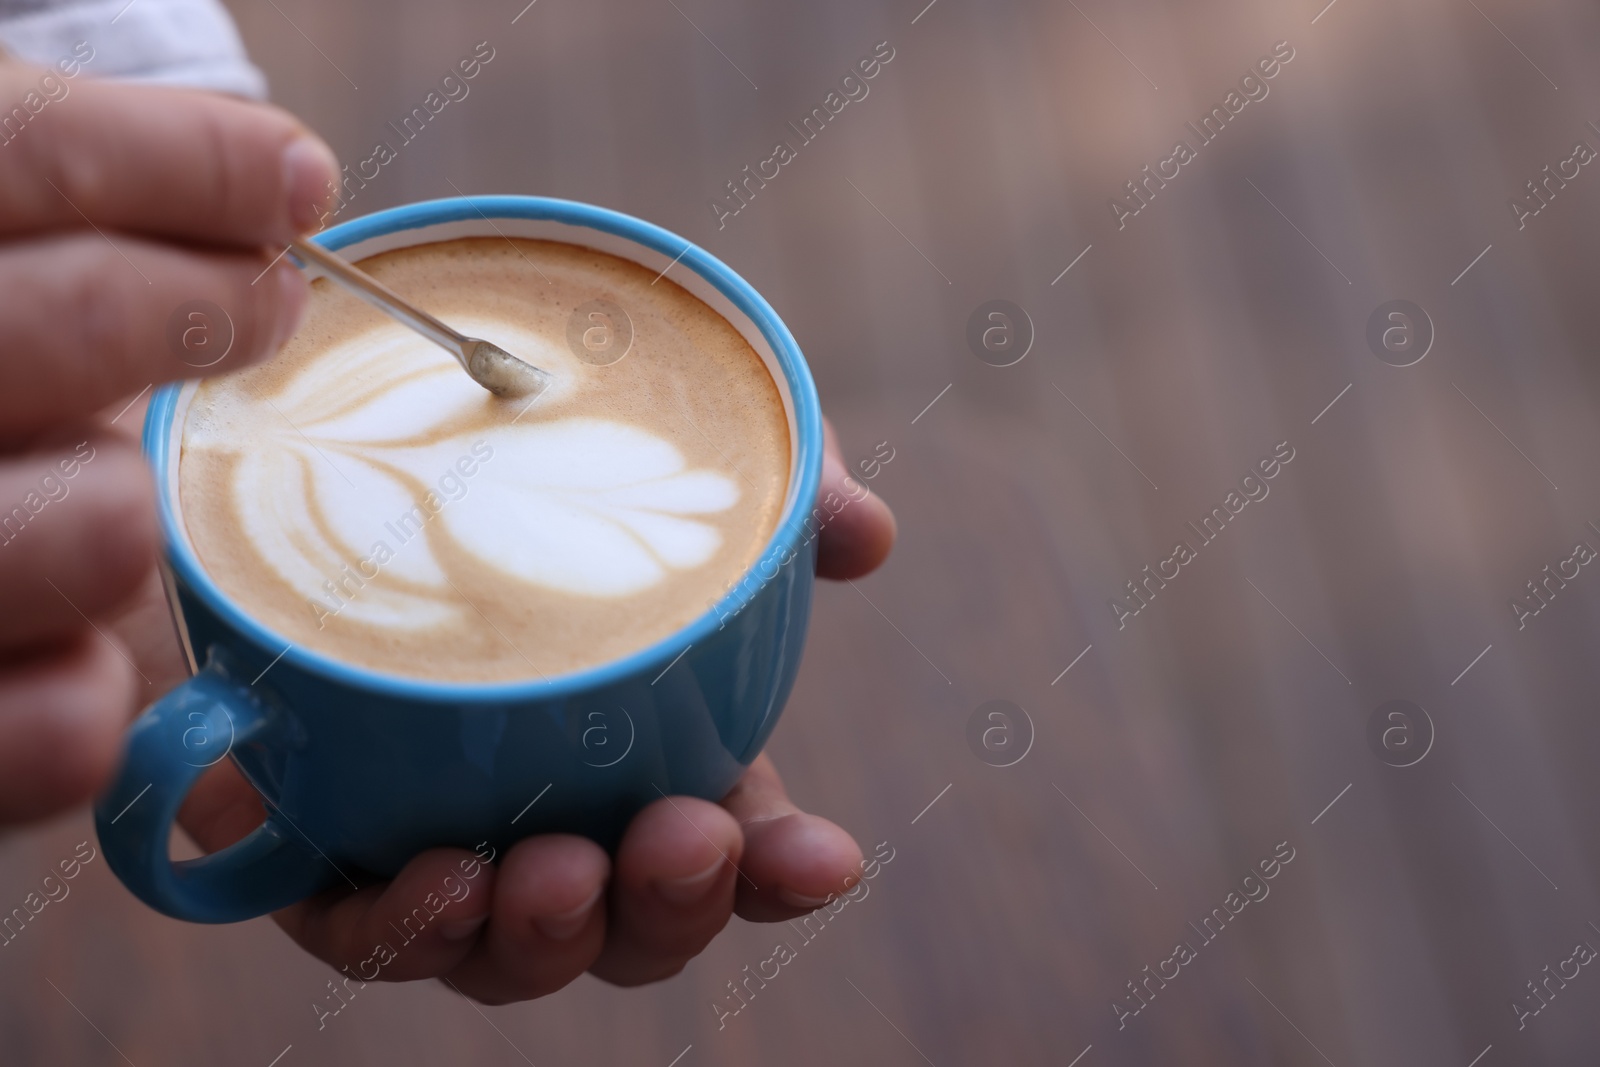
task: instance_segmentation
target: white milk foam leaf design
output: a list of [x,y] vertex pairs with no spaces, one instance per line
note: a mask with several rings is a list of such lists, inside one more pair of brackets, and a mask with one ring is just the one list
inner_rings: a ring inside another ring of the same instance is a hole
[[[666,635],[699,614],[751,564],[774,527],[788,476],[788,437],[779,395],[763,362],[726,321],[679,287],[651,286],[643,269],[592,250],[521,240],[508,251],[535,256],[551,283],[528,282],[492,242],[454,241],[395,252],[366,261],[402,291],[428,277],[453,324],[553,371],[555,385],[532,404],[491,398],[430,343],[318,282],[306,325],[277,362],[201,385],[187,411],[180,469],[181,511],[202,562],[227,593],[288,639],[377,670],[445,679],[487,680],[550,675],[611,659]],[[633,305],[637,351],[613,367],[589,367],[566,350],[562,312],[598,295]]]

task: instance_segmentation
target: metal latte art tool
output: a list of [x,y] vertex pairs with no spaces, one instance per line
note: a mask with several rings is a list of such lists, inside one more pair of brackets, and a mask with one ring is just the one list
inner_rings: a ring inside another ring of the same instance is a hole
[[510,399],[537,397],[553,380],[550,374],[521,360],[490,342],[461,334],[425,311],[415,307],[380,282],[341,257],[305,239],[297,239],[289,246],[295,257],[304,265],[314,264],[351,292],[450,352],[475,382],[497,396]]

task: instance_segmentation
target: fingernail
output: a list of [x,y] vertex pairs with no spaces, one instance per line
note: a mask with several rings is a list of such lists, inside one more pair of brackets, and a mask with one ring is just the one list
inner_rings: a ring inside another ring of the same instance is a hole
[[271,351],[268,355],[275,354],[297,331],[304,317],[309,296],[309,287],[298,269],[285,257],[275,269],[280,290],[281,302],[278,314],[277,329]]
[[489,916],[485,914],[474,918],[455,920],[442,923],[439,928],[440,936],[448,941],[459,941],[466,940],[477,932],[486,922]]
[[681,906],[691,904],[701,899],[707,894],[722,871],[725,861],[720,859],[704,870],[692,875],[675,879],[659,880],[654,883],[654,888],[659,895],[670,903]]
[[808,910],[814,910],[828,903],[828,897],[811,897],[800,894],[788,889],[782,889],[779,893],[780,899],[791,906]]
[[288,199],[290,221],[297,235],[318,229],[331,199],[338,172],[337,162],[330,149],[318,139],[303,135],[285,147],[282,159],[284,192]]
[[603,891],[598,887],[583,903],[571,910],[557,915],[534,918],[534,924],[547,938],[557,941],[568,940],[581,931],[588,923],[591,911]]

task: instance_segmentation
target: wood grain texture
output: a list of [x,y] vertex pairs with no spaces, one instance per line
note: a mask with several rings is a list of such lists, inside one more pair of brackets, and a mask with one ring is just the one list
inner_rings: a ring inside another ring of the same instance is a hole
[[[0,1061],[22,1064],[216,1063],[297,1064],[574,1063],[699,1064],[1000,1063],[1099,1064],[1460,1064],[1571,1064],[1592,1056],[1600,981],[1586,970],[1520,1031],[1509,1004],[1581,939],[1600,947],[1595,627],[1600,579],[1586,569],[1520,631],[1508,601],[1600,524],[1596,228],[1600,175],[1586,167],[1520,232],[1507,200],[1580,139],[1598,147],[1597,12],[1578,3],[1183,3],[773,0],[550,0],[464,3],[279,0],[233,7],[277,98],[358,161],[480,40],[496,50],[480,77],[352,201],[351,213],[460,192],[559,195],[630,211],[702,243],[765,293],[796,332],[852,459],[887,440],[896,456],[872,485],[896,506],[903,538],[881,574],[821,590],[805,669],[771,748],[800,802],[897,852],[873,887],[719,1032],[710,1002],[790,931],[736,923],[677,978],[629,992],[586,979],[542,1002],[479,1010],[438,984],[370,988],[319,1033],[311,1004],[331,975],[262,921],[215,929],[170,922],[135,904],[98,860],[0,956]],[[720,229],[711,203],[882,40],[896,51],[869,88]],[[1278,40],[1296,56],[1120,230],[1107,201],[1165,156]],[[1122,629],[1107,602],[1171,550],[1280,441],[1295,458]],[[83,815],[0,843],[0,908],[8,907],[91,830]],[[997,296],[1024,306],[1037,333],[1027,358],[1005,369],[975,359],[963,336],[973,308]],[[1367,350],[1368,315],[1396,297],[1426,308],[1437,336],[1422,363],[1396,369]],[[1368,717],[1397,697],[1426,707],[1437,736],[1422,763],[1395,769],[1368,749]],[[1034,743],[1015,767],[986,766],[967,746],[969,718],[992,698],[1026,708]],[[1193,928],[1285,840],[1296,858],[1209,944]],[[1183,940],[1197,956],[1120,1030],[1114,1005]]]

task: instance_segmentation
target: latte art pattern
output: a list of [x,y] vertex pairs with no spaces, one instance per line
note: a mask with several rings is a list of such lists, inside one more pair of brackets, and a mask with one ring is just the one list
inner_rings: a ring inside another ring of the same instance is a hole
[[621,597],[660,584],[669,568],[695,568],[711,559],[723,542],[716,528],[690,517],[724,511],[739,500],[737,484],[717,472],[689,469],[676,447],[636,428],[596,419],[571,419],[521,432],[506,442],[507,463],[490,475],[504,492],[491,501],[480,493],[449,513],[451,532],[474,552],[518,578],[546,587],[589,596]]
[[[290,379],[279,398],[229,422],[224,434],[195,428],[188,447],[238,453],[233,490],[244,533],[277,574],[306,600],[320,627],[341,610],[375,625],[413,629],[437,625],[464,610],[424,532],[436,516],[448,538],[483,565],[532,584],[582,596],[621,597],[658,585],[669,571],[707,563],[723,542],[717,529],[693,517],[724,511],[739,500],[738,484],[718,472],[690,469],[678,448],[642,429],[605,419],[574,417],[543,423],[515,421],[495,432],[492,446],[474,431],[449,435],[449,425],[469,420],[484,407],[484,391],[418,336],[395,325],[364,335],[326,353],[315,368]],[[520,352],[539,353],[547,366],[560,358],[527,336],[512,338]],[[336,394],[318,386],[330,377],[354,387]],[[367,586],[382,569],[396,581]],[[488,333],[489,323],[464,327]]]
[[[615,366],[592,367],[576,359],[556,329],[562,298],[592,297],[595,252],[519,241],[544,253],[543,268],[556,279],[547,314],[505,315],[504,298],[486,301],[468,276],[451,323],[553,372],[556,384],[533,403],[492,398],[434,345],[318,284],[303,354],[200,387],[186,418],[180,484],[185,520],[200,556],[227,591],[289,637],[371,666],[446,678],[544,675],[617,654],[692,618],[751,561],[772,528],[787,473],[787,440],[771,433],[783,418],[766,368],[719,317],[725,354],[709,391],[663,356],[701,357],[672,316],[635,313],[640,351]],[[460,241],[377,257],[420,271]],[[659,288],[668,312],[715,315],[684,292]],[[599,273],[613,286],[635,266],[612,260]],[[318,332],[319,311],[339,328]],[[506,288],[505,272],[482,270]]]

